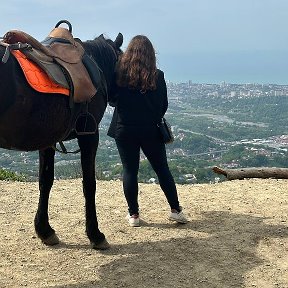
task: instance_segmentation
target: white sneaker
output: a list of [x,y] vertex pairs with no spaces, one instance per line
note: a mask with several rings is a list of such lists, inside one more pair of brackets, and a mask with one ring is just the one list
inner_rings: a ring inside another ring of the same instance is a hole
[[131,227],[139,227],[140,225],[140,219],[138,214],[134,214],[132,215],[128,214],[126,218],[128,219],[128,222]]
[[182,212],[184,211],[179,211],[181,212],[171,212],[170,217],[169,215],[169,219],[170,221],[174,221],[180,223],[185,224],[189,221],[188,220],[184,213]]

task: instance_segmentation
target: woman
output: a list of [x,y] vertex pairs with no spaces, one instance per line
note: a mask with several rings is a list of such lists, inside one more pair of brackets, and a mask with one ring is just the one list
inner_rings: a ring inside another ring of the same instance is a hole
[[174,180],[170,172],[167,161],[165,146],[160,136],[157,125],[165,113],[168,107],[167,90],[163,72],[156,68],[156,62],[155,51],[151,42],[146,36],[138,35],[131,40],[126,50],[121,56],[117,65],[115,74],[116,80],[116,86],[109,101],[110,105],[115,107],[113,117],[107,134],[115,139],[123,167],[123,187],[125,196],[128,206],[128,219],[130,226],[140,226],[139,208],[138,201],[138,176],[140,153],[141,148],[158,177],[160,186],[164,192],[171,209],[169,219],[181,223],[186,223],[188,222],[179,204],[177,192]]

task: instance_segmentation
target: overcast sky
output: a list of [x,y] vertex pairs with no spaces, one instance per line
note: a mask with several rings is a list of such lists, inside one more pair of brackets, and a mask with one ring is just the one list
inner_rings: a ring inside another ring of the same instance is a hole
[[10,0],[1,2],[0,9],[1,20],[0,31],[1,36],[10,29],[17,29],[25,31],[39,40],[43,40],[58,21],[62,19],[67,19],[72,23],[74,36],[83,40],[92,39],[102,33],[113,40],[120,31],[124,36],[124,49],[132,37],[137,34],[147,35],[153,43],[156,49],[159,67],[164,70],[167,79],[177,82],[191,80],[197,82],[216,82],[220,81],[241,82],[262,82],[288,84],[288,0],[119,0],[72,0],[68,1],[54,0]]

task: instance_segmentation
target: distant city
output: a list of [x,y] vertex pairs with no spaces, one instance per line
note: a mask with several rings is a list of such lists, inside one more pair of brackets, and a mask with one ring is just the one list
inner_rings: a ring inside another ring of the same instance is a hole
[[[219,84],[214,84],[194,83],[191,81],[180,83],[174,83],[170,81],[167,81],[167,86],[169,98],[172,103],[178,99],[179,97],[182,98],[188,95],[193,98],[194,97],[198,99],[202,97],[209,98],[217,98],[229,100],[258,98],[265,99],[262,97],[278,97],[283,98],[287,97],[284,103],[286,106],[288,102],[288,85],[270,84],[244,83],[246,84],[232,84],[224,81]],[[288,129],[284,126],[285,135],[274,135],[266,139],[241,139],[233,144],[241,143],[246,144],[264,145],[283,150],[283,145],[285,146],[284,151],[288,151]],[[256,117],[251,121],[235,121],[239,124],[255,126],[264,128],[268,128],[270,124],[256,122]],[[226,115],[220,115],[220,118],[216,115],[204,115],[208,118],[218,121],[223,121],[227,123],[232,123],[236,120],[230,118]],[[276,107],[280,103],[275,103]]]
[[[260,166],[269,166],[288,167],[288,124],[287,120],[288,114],[288,85],[247,83],[248,84],[232,84],[223,81],[219,84],[209,84],[188,82],[178,83],[167,81],[167,86],[169,102],[169,108],[166,115],[171,121],[173,130],[176,136],[176,142],[167,146],[167,150],[170,166],[174,166],[174,173],[178,177],[177,181],[181,183],[187,183],[203,181],[215,181],[215,177],[209,172],[212,165],[219,165],[223,167],[232,168]],[[112,149],[109,158],[113,157],[113,141],[108,139],[105,144]],[[106,132],[108,123],[104,121],[101,126]],[[110,106],[107,116],[114,111]]]
[[274,96],[288,96],[288,85],[270,84],[244,83],[246,84],[234,84],[228,83],[224,81],[219,84],[215,84],[195,83],[191,80],[187,82],[179,83],[174,83],[171,81],[167,81],[167,87],[170,97],[173,97],[183,95],[197,95],[198,97],[201,95],[218,97],[219,96],[227,98],[232,97],[238,97],[242,98],[249,97]]
[[[288,85],[247,83],[248,84],[231,84],[224,81],[218,84],[193,83],[193,81],[178,83],[167,81],[167,86],[169,106],[166,116],[170,120],[175,137],[174,143],[167,145],[167,153],[171,169],[177,183],[205,183],[218,181],[219,177],[212,172],[211,167],[218,166],[229,168],[269,166],[278,167],[288,167]],[[121,179],[122,170],[120,160],[114,140],[106,135],[111,119],[113,111],[113,107],[108,107],[100,124],[100,142],[96,159],[97,177],[104,180]],[[29,179],[36,179],[38,172],[38,153],[11,151],[0,149],[0,167],[27,175]],[[79,155],[63,155],[56,152],[55,165],[55,178],[70,178],[81,177]],[[156,182],[155,176],[149,166],[145,157],[141,155],[139,181],[146,182]],[[66,143],[67,151],[73,151],[77,149],[77,140]]]

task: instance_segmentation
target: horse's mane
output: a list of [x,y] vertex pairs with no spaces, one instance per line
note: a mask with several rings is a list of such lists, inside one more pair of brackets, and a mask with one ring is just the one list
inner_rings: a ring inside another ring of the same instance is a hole
[[106,77],[106,81],[107,79],[109,81],[112,76],[114,71],[115,63],[117,60],[117,56],[112,46],[113,41],[109,39],[105,39],[102,35],[92,40],[90,40],[83,42],[83,46],[87,54],[93,57],[103,72]]

